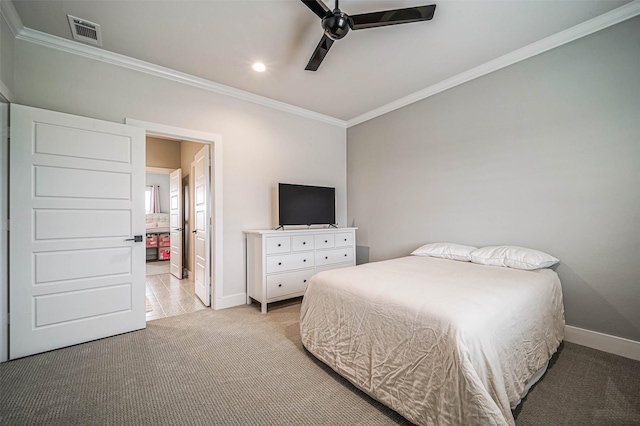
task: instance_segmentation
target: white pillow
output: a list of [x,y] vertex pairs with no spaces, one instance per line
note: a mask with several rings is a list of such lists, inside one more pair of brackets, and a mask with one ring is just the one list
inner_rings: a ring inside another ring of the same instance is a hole
[[470,254],[478,248],[472,246],[468,246],[452,243],[431,243],[422,246],[412,252],[411,255],[423,256],[427,256],[439,258],[463,261],[470,261],[471,259]]
[[549,267],[559,262],[558,259],[546,253],[532,249],[515,246],[489,246],[478,249],[471,253],[471,262],[486,265],[507,267],[526,270],[532,270]]

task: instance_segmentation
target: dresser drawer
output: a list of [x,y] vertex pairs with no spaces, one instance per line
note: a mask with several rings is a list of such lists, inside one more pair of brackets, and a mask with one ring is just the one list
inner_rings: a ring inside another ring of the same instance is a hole
[[327,250],[316,252],[315,263],[318,266],[340,263],[353,262],[354,258],[354,248],[343,248],[339,249]]
[[299,251],[304,251],[313,250],[315,246],[314,243],[314,235],[304,235],[300,236],[292,236],[292,251],[296,252]]
[[288,236],[280,236],[276,237],[270,237],[266,238],[266,254],[287,253],[291,251],[291,238]]
[[247,303],[260,302],[261,312],[266,314],[268,303],[301,296],[305,293],[307,283],[313,274],[319,271],[352,266],[355,265],[356,241],[355,228],[307,228],[292,230],[265,230],[245,231],[247,238],[246,254],[247,258]]
[[335,246],[335,238],[334,234],[327,234],[325,235],[316,235],[315,238],[315,249],[319,249],[332,248]]
[[266,273],[274,273],[306,268],[311,268],[315,265],[313,252],[307,253],[297,253],[269,256],[266,258]]
[[336,233],[335,236],[335,247],[349,247],[353,246],[354,240],[354,234],[350,232],[344,232],[342,233]]
[[267,297],[268,299],[296,293],[304,293],[309,278],[316,272],[312,269],[308,270],[270,275],[266,277],[267,287]]

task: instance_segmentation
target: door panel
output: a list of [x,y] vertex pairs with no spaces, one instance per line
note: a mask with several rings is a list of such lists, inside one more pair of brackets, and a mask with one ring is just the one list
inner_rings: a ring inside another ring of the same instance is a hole
[[72,157],[83,159],[96,159],[102,162],[109,161],[128,164],[131,160],[131,141],[129,137],[123,135],[105,134],[87,131],[83,129],[71,128],[48,123],[35,123],[35,131],[38,135],[35,145],[35,153]]
[[124,210],[119,211],[99,210],[47,209],[40,209],[32,208],[34,219],[34,237],[35,241],[55,239],[97,238],[112,237],[125,237],[131,234],[131,212]]
[[171,253],[170,258],[170,273],[180,279],[182,279],[183,267],[183,255],[182,251],[183,237],[183,217],[182,210],[183,206],[182,197],[182,172],[180,168],[170,174],[170,249]]
[[11,258],[9,278],[11,319],[10,326],[10,358],[16,358],[143,328],[145,324],[144,242],[126,241],[144,233],[144,129],[13,104],[11,108],[10,175],[10,210],[11,230],[9,239]]
[[83,320],[89,317],[94,317],[123,312],[131,311],[131,284],[124,284],[115,286],[111,286],[87,290],[81,290],[34,297],[36,314],[35,327],[43,327],[51,325],[60,325],[73,321]]
[[[59,281],[83,279],[102,277],[131,273],[131,247],[121,247],[119,248],[91,249],[38,253],[34,253],[35,275],[35,285]],[[70,269],[68,265],[75,265]]]
[[41,197],[91,198],[113,200],[129,200],[131,196],[130,190],[131,186],[131,176],[126,173],[118,173],[55,167],[41,166],[34,166],[36,196]]
[[210,218],[210,166],[209,145],[205,145],[196,155],[194,161],[194,194],[195,192],[194,209],[195,222],[194,226],[195,242],[194,246],[195,258],[195,290],[196,294],[206,306],[210,306]]

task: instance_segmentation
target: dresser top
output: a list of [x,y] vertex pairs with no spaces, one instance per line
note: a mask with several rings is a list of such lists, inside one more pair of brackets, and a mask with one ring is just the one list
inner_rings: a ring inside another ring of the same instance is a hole
[[346,227],[344,228],[312,228],[294,229],[290,229],[282,230],[284,229],[275,230],[271,229],[261,230],[248,230],[242,231],[246,234],[267,234],[280,235],[301,234],[335,232],[350,231],[359,229],[356,227]]

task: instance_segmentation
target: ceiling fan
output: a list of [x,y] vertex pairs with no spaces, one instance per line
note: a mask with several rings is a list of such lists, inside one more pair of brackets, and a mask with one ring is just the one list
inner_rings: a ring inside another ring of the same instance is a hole
[[319,67],[335,40],[341,39],[351,30],[356,30],[431,20],[435,12],[436,5],[421,6],[399,9],[352,15],[348,15],[339,9],[338,0],[335,1],[335,8],[332,12],[322,0],[300,0],[321,19],[324,34],[304,70],[316,71]]

